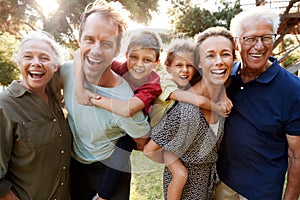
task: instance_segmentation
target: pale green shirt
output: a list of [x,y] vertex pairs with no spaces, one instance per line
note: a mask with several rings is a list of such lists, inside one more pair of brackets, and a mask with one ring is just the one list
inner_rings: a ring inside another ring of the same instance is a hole
[[[60,72],[60,76],[63,82],[65,103],[69,114],[68,117],[69,123],[74,137],[73,146],[73,157],[77,160],[83,163],[90,163],[106,159],[111,155],[115,148],[115,144],[119,138],[127,134],[134,138],[138,138],[147,135],[150,131],[150,127],[146,116],[141,112],[136,113],[133,117],[123,117],[96,106],[86,106],[78,104],[74,96],[74,85],[73,62],[68,62],[61,67]],[[125,100],[129,99],[134,95],[128,83],[123,79],[123,83],[113,88],[108,88],[87,84],[85,85],[92,91],[103,96]]]

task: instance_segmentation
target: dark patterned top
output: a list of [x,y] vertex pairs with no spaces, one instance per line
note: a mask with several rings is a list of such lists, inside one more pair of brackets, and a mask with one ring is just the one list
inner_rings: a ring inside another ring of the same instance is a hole
[[[188,180],[184,188],[182,195],[182,199],[201,199],[206,200],[211,198],[213,187],[217,180],[216,167],[217,153],[219,145],[224,133],[224,118],[220,117],[218,132],[216,135],[207,122],[204,116],[199,108],[193,105],[181,102],[178,102],[164,117],[157,126],[154,127],[152,131],[152,139],[165,150],[173,152],[181,159],[188,171]],[[165,167],[164,178],[164,187],[165,199],[168,186],[171,180],[171,172]]]

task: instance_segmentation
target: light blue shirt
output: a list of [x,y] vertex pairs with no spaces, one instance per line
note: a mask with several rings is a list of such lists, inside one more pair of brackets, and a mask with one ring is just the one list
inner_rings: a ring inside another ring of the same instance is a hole
[[[150,127],[146,116],[141,112],[136,113],[133,117],[123,117],[96,106],[85,106],[77,103],[74,94],[74,83],[73,62],[69,61],[60,68],[60,76],[63,82],[65,103],[68,113],[68,119],[73,135],[73,157],[77,160],[83,163],[90,163],[108,158],[112,153],[119,138],[127,134],[134,138],[142,137],[148,134],[150,130]],[[113,88],[107,88],[89,84],[85,85],[92,91],[103,96],[125,100],[129,99],[134,95],[128,83],[123,79],[123,83]]]

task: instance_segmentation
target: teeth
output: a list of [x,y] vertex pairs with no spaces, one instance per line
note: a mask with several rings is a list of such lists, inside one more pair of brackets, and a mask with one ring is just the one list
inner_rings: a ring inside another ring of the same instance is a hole
[[29,71],[29,75],[33,78],[35,79],[38,78],[38,79],[43,77],[45,73],[42,71]]
[[211,72],[212,74],[221,75],[226,73],[226,71],[224,68],[223,70],[219,69],[214,69],[216,70],[211,70]]
[[102,62],[102,60],[98,60],[88,57],[87,58],[89,63],[92,64],[101,64]]
[[262,54],[256,54],[253,53],[249,54],[250,56],[258,58],[264,55]]
[[141,69],[134,69],[132,70],[138,73],[142,73],[146,71],[142,69]]
[[181,79],[188,79],[188,76],[186,75],[182,75],[178,77]]
[[29,72],[34,75],[40,75],[44,74],[44,72],[34,71]]

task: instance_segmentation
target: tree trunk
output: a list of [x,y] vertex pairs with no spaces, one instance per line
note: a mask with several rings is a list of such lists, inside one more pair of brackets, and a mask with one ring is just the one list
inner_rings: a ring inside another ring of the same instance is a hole
[[256,0],[256,6],[261,6],[265,5],[265,0]]

